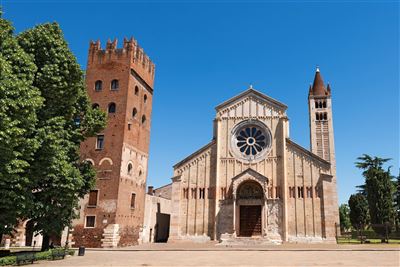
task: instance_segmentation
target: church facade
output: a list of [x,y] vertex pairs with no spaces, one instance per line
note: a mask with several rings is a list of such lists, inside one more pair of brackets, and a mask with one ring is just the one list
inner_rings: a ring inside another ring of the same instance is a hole
[[217,240],[228,243],[251,238],[267,243],[298,242],[335,242],[336,230],[336,223],[339,223],[336,185],[336,171],[332,114],[331,88],[325,86],[318,68],[313,83],[309,90],[308,99],[311,150],[307,150],[299,145],[289,137],[289,119],[286,112],[288,106],[262,93],[251,88],[217,106],[212,140],[207,144],[174,166],[174,176],[172,180],[172,209],[169,241],[190,240],[204,241]]

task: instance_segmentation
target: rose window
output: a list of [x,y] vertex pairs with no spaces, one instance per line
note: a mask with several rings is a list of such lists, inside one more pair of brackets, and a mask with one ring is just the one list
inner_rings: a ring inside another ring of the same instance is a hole
[[239,135],[236,137],[238,141],[237,144],[236,144],[240,151],[246,155],[255,155],[260,152],[265,148],[266,144],[266,138],[264,134],[263,134],[261,130],[255,127],[247,127],[239,132]]
[[244,159],[250,161],[258,159],[262,157],[269,149],[271,145],[271,134],[268,128],[262,123],[258,121],[245,121],[234,127],[232,136],[231,147],[233,151],[239,158]]

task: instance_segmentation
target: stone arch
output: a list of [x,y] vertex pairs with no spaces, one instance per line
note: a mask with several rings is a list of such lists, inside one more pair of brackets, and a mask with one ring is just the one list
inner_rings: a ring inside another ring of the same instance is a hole
[[232,189],[233,197],[236,198],[237,193],[239,186],[243,183],[252,181],[259,184],[261,187],[263,191],[264,196],[266,196],[266,193],[268,185],[268,178],[260,174],[254,170],[252,169],[248,169],[243,172],[232,179]]
[[111,158],[105,157],[106,158],[102,158],[99,162],[99,166],[100,166],[104,163],[103,162],[107,161],[110,165],[113,165],[113,162]]
[[133,167],[134,165],[132,161],[131,160],[129,161],[128,162],[126,166],[126,171],[128,176],[131,176],[132,175],[134,171],[133,172]]
[[90,162],[94,167],[95,165],[95,164],[94,160],[90,158],[86,158],[85,161]]
[[265,194],[263,188],[263,186],[257,180],[253,179],[249,179],[242,182],[238,185],[236,195],[238,199],[263,199],[265,198]]

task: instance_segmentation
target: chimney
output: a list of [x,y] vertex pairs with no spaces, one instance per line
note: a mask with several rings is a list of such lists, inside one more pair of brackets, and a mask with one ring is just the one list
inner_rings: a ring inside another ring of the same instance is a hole
[[153,188],[155,187],[151,186],[148,186],[148,192],[146,192],[150,195],[154,195],[154,189]]

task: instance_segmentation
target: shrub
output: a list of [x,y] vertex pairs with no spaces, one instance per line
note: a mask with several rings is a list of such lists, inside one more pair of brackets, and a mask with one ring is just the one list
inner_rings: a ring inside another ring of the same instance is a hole
[[[52,259],[52,250],[47,250],[49,251],[40,252],[36,252],[35,255],[35,261],[40,260],[48,260]],[[8,256],[4,257],[1,257],[0,260],[0,266],[11,265],[17,264],[16,263],[16,256]],[[69,249],[68,249],[66,254],[69,255],[73,256],[75,254],[75,250]],[[64,248],[55,248],[57,249],[52,249],[55,250],[64,250]]]
[[0,260],[0,266],[11,265],[17,264],[16,263],[16,256],[8,256],[4,257],[1,257]]

